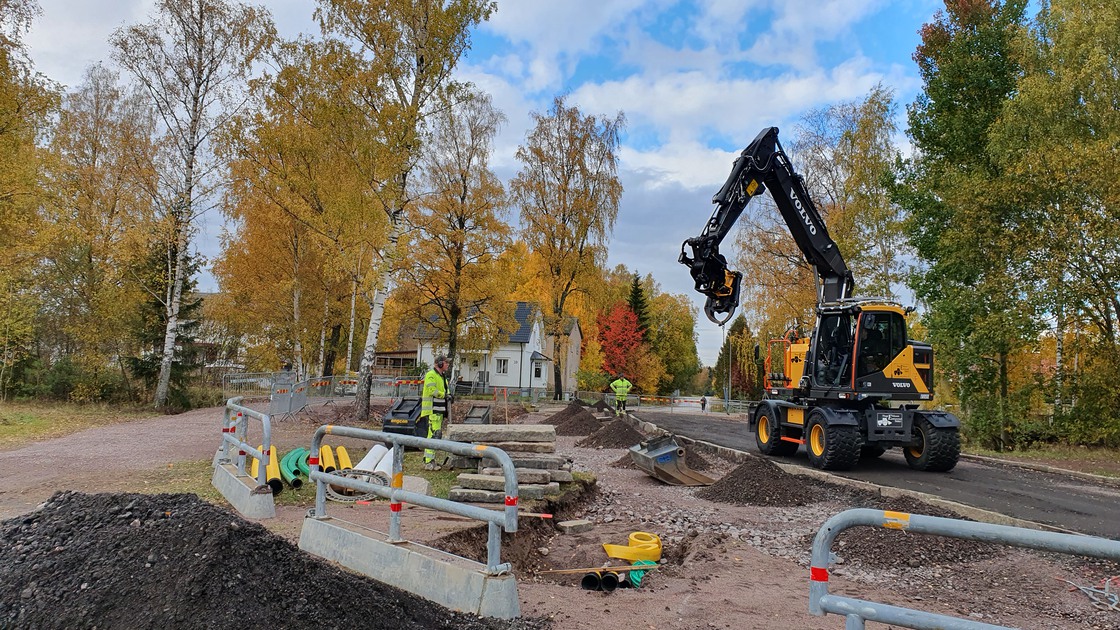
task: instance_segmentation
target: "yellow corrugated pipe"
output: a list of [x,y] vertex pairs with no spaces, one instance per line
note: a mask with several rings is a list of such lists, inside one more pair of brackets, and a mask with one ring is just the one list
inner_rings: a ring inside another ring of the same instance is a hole
[[266,468],[266,482],[271,488],[273,495],[279,494],[283,489],[283,484],[280,472],[280,461],[278,449],[274,443],[271,447],[271,452],[269,456],[269,463]]
[[353,465],[349,456],[347,449],[343,446],[339,446],[335,448],[338,467],[341,470],[353,469]]
[[[257,458],[250,456],[250,473],[252,478],[256,479],[258,475],[259,469],[259,461]],[[258,445],[258,451],[263,452],[263,445]]]
[[320,451],[320,465],[323,472],[328,473],[338,469],[333,451],[329,445],[322,445]]
[[662,552],[662,544],[658,535],[645,532],[634,532],[629,535],[628,545],[616,545],[604,543],[603,547],[608,557],[623,559],[631,561],[644,560],[656,562],[660,560]]

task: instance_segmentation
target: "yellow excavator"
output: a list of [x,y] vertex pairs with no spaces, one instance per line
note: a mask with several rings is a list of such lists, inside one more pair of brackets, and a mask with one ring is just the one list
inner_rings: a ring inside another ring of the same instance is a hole
[[697,291],[706,296],[705,315],[720,326],[731,318],[739,304],[742,273],[730,270],[719,246],[751,200],[768,189],[799,249],[816,272],[818,283],[816,318],[812,332],[806,337],[793,330],[772,343],[765,362],[764,398],[750,404],[750,423],[760,453],[774,456],[793,455],[804,443],[811,465],[824,470],[846,470],[855,467],[862,458],[878,457],[891,447],[901,448],[910,467],[925,471],[949,471],[956,465],[960,454],[959,419],[948,412],[918,408],[933,397],[933,352],[930,345],[907,338],[905,317],[911,310],[890,299],[852,297],[853,277],[808,193],[807,188],[778,141],[778,127],[765,128],[738,156],[724,185],[713,198],[716,208],[700,235],[683,242],[679,262],[689,267]]

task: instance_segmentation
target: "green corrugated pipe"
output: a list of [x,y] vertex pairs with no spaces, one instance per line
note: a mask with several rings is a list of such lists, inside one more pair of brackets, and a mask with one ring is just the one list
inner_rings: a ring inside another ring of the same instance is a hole
[[296,489],[300,488],[303,483],[296,465],[296,457],[292,457],[298,454],[298,449],[294,449],[281,459],[280,463],[281,477],[291,488]]
[[307,461],[309,452],[308,449],[300,447],[297,451],[301,453],[296,457],[296,463],[302,477],[309,477],[310,469]]

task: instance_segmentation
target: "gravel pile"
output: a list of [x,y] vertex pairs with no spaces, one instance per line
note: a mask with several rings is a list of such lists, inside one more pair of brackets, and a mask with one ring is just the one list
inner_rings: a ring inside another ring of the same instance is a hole
[[577,447],[592,448],[628,448],[646,439],[644,435],[632,427],[623,420],[617,419],[612,421],[584,439],[576,443]]
[[[834,549],[842,558],[867,567],[880,568],[889,568],[898,566],[919,567],[943,566],[1005,555],[1008,547],[984,542],[915,533],[904,530],[889,530],[881,528],[858,527],[846,530],[838,536]],[[932,505],[915,498],[903,496],[891,498],[876,498],[868,504],[855,506],[940,517],[969,520],[950,510]]]
[[696,451],[696,449],[690,447],[686,447],[685,454],[685,464],[694,471],[707,471],[713,468],[711,463]]
[[523,619],[507,622],[459,614],[373,580],[345,572],[311,556],[266,529],[189,494],[87,494],[68,492],[55,494],[40,510],[0,523],[0,628],[148,628],[191,627],[200,628],[329,626],[343,628],[369,627],[373,619],[379,627],[398,629],[450,629],[547,628],[546,622]]
[[749,505],[783,507],[806,505],[814,501],[814,494],[804,479],[787,473],[770,461],[757,457],[750,457],[742,464],[710,486],[697,492],[697,496],[711,501],[736,505]]

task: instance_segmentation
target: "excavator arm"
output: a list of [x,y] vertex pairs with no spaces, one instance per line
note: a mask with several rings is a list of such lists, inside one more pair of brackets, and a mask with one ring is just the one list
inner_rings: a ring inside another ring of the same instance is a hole
[[[726,258],[719,251],[719,247],[750,201],[768,188],[795,242],[818,275],[818,303],[835,302],[851,296],[853,277],[808,193],[802,177],[794,171],[778,140],[778,127],[765,128],[746,148],[735,161],[726,182],[712,200],[716,208],[700,235],[683,241],[679,262],[689,267],[697,291],[706,296],[705,313],[710,320],[721,325],[730,319],[738,305],[742,273],[728,269]],[[692,256],[688,255],[686,248],[691,248]]]

